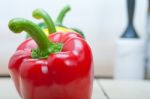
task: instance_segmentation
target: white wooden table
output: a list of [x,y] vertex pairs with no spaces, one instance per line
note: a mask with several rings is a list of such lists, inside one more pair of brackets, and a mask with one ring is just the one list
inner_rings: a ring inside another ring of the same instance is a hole
[[[150,81],[135,81],[119,80],[108,80],[100,79],[96,79],[94,82],[94,87],[93,92],[92,99],[150,99]],[[0,99],[20,99],[20,98],[17,93],[15,89],[12,81],[8,78],[0,78]]]

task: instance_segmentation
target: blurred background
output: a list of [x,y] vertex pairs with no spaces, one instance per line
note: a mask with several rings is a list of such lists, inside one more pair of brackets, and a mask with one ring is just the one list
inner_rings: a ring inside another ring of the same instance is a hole
[[[59,12],[64,6],[69,4],[72,8],[72,9],[67,15],[64,21],[64,25],[68,26],[69,27],[78,27],[83,31],[85,35],[87,40],[91,47],[93,52],[94,62],[95,77],[101,77],[112,78],[114,70],[116,57],[117,46],[116,44],[117,40],[120,36],[125,30],[127,26],[128,21],[126,0],[38,0],[40,1],[34,0],[3,0],[0,4],[0,47],[0,76],[4,76],[9,75],[7,68],[8,66],[8,61],[10,57],[14,52],[16,48],[25,38],[25,32],[20,35],[13,34],[8,28],[8,21],[13,18],[16,17],[21,17],[25,18],[30,19],[36,22],[40,22],[32,18],[32,11],[37,8],[42,8],[49,12],[53,19],[55,20]],[[148,0],[136,0],[135,12],[134,19],[134,25],[137,32],[140,36],[141,38],[145,38],[146,36],[146,24],[148,8]]]

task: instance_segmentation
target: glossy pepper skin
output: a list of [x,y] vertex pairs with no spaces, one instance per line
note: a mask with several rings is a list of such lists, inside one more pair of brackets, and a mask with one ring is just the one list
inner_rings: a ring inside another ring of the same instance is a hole
[[28,20],[20,18],[21,19],[13,19],[9,22],[9,26],[10,30],[16,33],[20,33],[20,32],[24,31],[28,32],[31,36],[33,38],[30,38],[21,43],[11,58],[9,62],[9,70],[12,78],[15,84],[17,90],[22,99],[91,99],[92,88],[93,84],[93,64],[92,53],[90,48],[86,41],[84,40],[80,34],[72,32],[66,33],[61,32],[53,33],[51,34],[47,37],[39,27],[35,24]]

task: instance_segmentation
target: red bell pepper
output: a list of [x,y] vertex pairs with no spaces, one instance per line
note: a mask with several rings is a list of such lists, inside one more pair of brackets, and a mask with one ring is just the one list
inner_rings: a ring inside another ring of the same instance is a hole
[[28,20],[21,18],[16,18],[9,21],[9,29],[15,33],[19,33],[23,31],[27,32],[33,38],[30,38],[26,40],[18,47],[16,51],[11,58],[9,62],[9,68],[10,74],[15,84],[17,90],[22,99],[91,99],[92,88],[93,84],[93,64],[92,53],[90,48],[86,41],[84,40],[80,34],[72,32],[68,33],[61,33],[63,32],[55,33],[51,34],[47,37],[38,25]]
[[[55,25],[51,24],[51,21],[53,21],[52,19],[46,11],[42,9],[35,9],[32,14],[33,17],[37,19],[42,19],[45,21],[39,24],[39,26],[43,29],[46,34],[50,33],[54,31],[69,32],[74,32],[72,31],[79,33],[81,35],[82,35],[83,38],[85,38],[84,34],[83,33],[80,29],[74,28],[69,28],[63,25],[63,21],[65,16],[67,13],[68,12],[71,10],[71,7],[68,5],[64,7],[60,12],[55,23]],[[51,30],[53,29],[55,28],[50,28],[55,26],[56,28],[56,30]]]

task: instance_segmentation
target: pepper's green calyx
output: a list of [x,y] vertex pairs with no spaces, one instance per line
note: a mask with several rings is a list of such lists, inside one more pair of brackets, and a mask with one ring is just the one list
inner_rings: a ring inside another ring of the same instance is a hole
[[23,31],[27,32],[32,38],[37,43],[38,47],[37,49],[32,50],[32,58],[47,58],[49,55],[50,54],[57,52],[60,52],[62,48],[62,44],[55,44],[51,42],[45,34],[40,28],[39,26],[32,22],[28,20],[21,18],[15,18],[11,20],[10,20],[8,25],[10,30],[15,33],[19,33]]
[[48,13],[44,10],[39,8],[39,9],[34,10],[32,14],[33,17],[37,19],[43,19],[45,22],[47,26],[49,33],[53,33],[56,32],[55,26],[52,19],[51,18]]
[[62,26],[64,24],[62,24],[65,16],[67,12],[69,12],[71,9],[72,8],[68,5],[64,7],[60,12],[56,20],[56,25],[58,26]]

